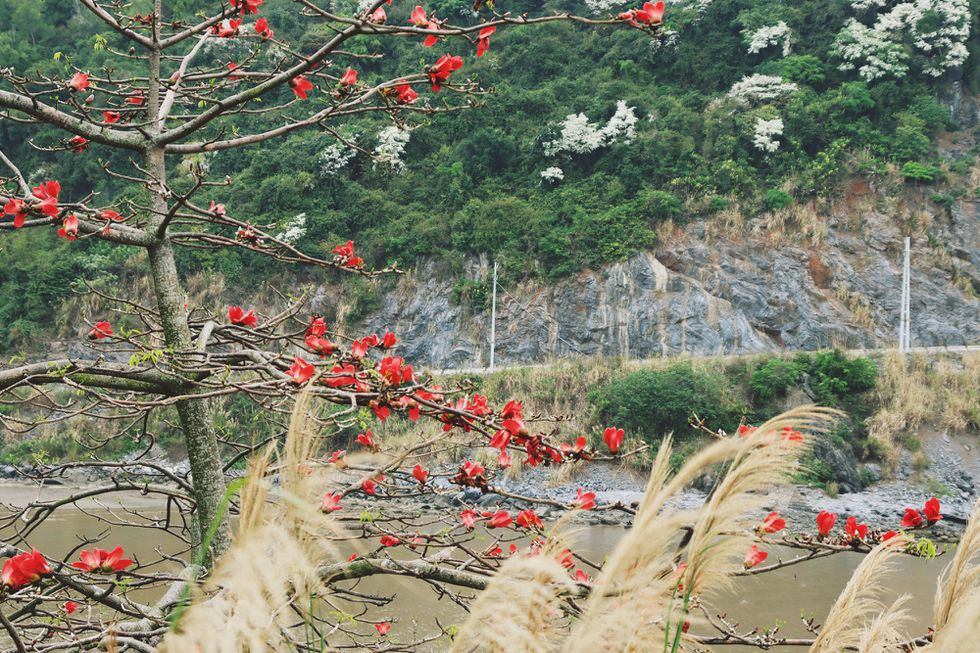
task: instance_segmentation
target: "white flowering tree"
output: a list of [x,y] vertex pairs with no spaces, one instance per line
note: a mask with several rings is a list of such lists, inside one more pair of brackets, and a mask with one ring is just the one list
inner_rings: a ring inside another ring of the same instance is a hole
[[613,115],[605,125],[591,122],[584,113],[568,115],[560,125],[558,134],[554,139],[543,142],[542,146],[546,156],[553,157],[560,154],[573,155],[589,154],[601,148],[609,146],[617,142],[629,143],[635,138],[638,119],[634,108],[628,106],[625,101],[620,100]]
[[780,46],[783,57],[788,56],[792,53],[793,35],[791,28],[784,21],[780,21],[774,25],[765,26],[753,31],[746,30],[744,34],[748,43],[748,53],[757,54],[773,46]]
[[856,70],[862,78],[869,81],[887,77],[902,78],[908,73],[910,66],[914,65],[928,75],[936,77],[963,64],[968,56],[966,44],[970,31],[970,0],[909,0],[896,2],[888,0],[851,0],[853,9],[866,13],[870,10],[871,22],[851,18],[841,30],[832,51],[841,61],[840,70]]

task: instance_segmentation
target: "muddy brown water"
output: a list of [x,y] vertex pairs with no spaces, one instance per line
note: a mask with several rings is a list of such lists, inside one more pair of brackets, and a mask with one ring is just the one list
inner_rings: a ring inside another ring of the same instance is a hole
[[[762,575],[735,579],[731,589],[708,601],[714,612],[726,614],[729,621],[738,622],[743,633],[753,626],[765,629],[779,624],[781,634],[790,637],[808,637],[801,623],[801,615],[814,616],[820,624],[862,557],[858,554],[846,553],[789,567]],[[390,619],[393,623],[388,639],[410,641],[413,636],[431,632],[434,616],[444,625],[461,624],[465,617],[463,610],[447,598],[440,599],[433,590],[421,582],[392,576],[378,576],[360,581],[356,589],[363,593],[394,595],[392,603],[369,613],[377,620]],[[908,627],[910,634],[923,634],[928,626],[937,577],[950,558],[947,554],[932,561],[901,556],[893,572],[883,579],[888,592],[883,597],[889,602],[904,592],[913,596],[908,605],[912,618]],[[91,504],[85,510],[61,509],[30,537],[30,543],[49,557],[60,558],[77,546],[79,536],[98,536],[107,526],[86,512],[108,516],[102,507]],[[179,550],[180,542],[164,533],[125,526],[112,526],[112,533],[103,540],[103,546],[123,545],[127,552],[143,562],[159,559],[158,550],[169,553]],[[624,531],[616,527],[594,526],[576,531],[575,550],[593,560],[601,560],[614,546]],[[150,513],[155,504],[146,497],[135,496],[128,507]],[[787,559],[797,556],[794,550],[769,547],[772,559],[780,555]],[[714,650],[739,652],[759,650],[733,646],[720,646]],[[155,570],[174,569],[174,563],[164,563]],[[800,651],[800,647],[780,647],[774,651]],[[134,596],[140,600],[149,600],[148,596]]]

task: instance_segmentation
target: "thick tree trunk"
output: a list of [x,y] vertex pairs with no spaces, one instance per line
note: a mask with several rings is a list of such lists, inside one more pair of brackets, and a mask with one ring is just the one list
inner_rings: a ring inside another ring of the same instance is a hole
[[[208,402],[204,400],[179,401],[176,406],[185,442],[193,480],[194,497],[196,502],[194,544],[195,552],[199,549],[203,536],[213,524],[218,523],[215,539],[211,542],[209,559],[223,552],[230,544],[230,532],[226,517],[219,518],[219,511],[226,492],[219,449]],[[184,297],[175,261],[173,246],[165,234],[157,244],[148,248],[151,272],[158,309],[167,346],[176,351],[189,351],[193,349]],[[153,149],[147,155],[148,169],[157,181],[150,187],[152,216],[150,222],[150,231],[161,223],[168,210],[168,201],[165,195],[166,169],[165,157],[162,149]]]
[[[208,401],[202,399],[178,402],[176,406],[190,464],[196,510],[194,514],[193,554],[207,565],[230,545],[230,531],[226,517],[218,515],[226,492],[219,448]],[[165,223],[169,208],[166,161],[164,147],[151,145],[146,151],[146,166],[151,178],[148,187],[150,198],[149,232],[157,235],[157,242],[148,248],[152,279],[166,344],[174,351],[191,351],[193,347],[187,319],[187,311],[174,256],[173,246],[166,232]],[[148,59],[149,68],[147,100],[147,115],[155,122],[149,130],[151,139],[156,139],[166,130],[165,119],[159,116],[162,91],[160,82],[162,54],[159,39],[163,13],[162,0],[154,0],[152,43]],[[208,551],[202,551],[203,538],[212,526],[217,527]]]

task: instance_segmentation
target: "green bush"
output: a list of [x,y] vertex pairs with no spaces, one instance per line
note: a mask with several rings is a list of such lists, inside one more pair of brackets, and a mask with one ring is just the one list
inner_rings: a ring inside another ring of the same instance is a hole
[[725,197],[719,196],[714,196],[709,200],[708,207],[709,212],[714,213],[724,210],[729,207],[729,201]]
[[811,387],[821,403],[832,405],[837,405],[855,395],[875,388],[877,381],[877,366],[871,359],[864,357],[849,358],[844,352],[836,350],[819,352],[813,356],[808,372],[811,376]]
[[907,180],[917,181],[927,183],[933,182],[937,174],[938,170],[932,166],[918,163],[919,162],[909,161],[904,164],[901,170],[902,176]]
[[726,378],[718,373],[696,370],[688,363],[681,363],[661,371],[645,370],[634,372],[590,393],[589,398],[602,425],[622,428],[639,435],[648,441],[658,439],[672,431],[679,440],[692,433],[687,420],[694,411],[713,428],[732,429],[737,426],[741,413],[731,400],[731,389]]
[[766,206],[770,209],[781,209],[786,207],[793,203],[793,196],[779,189],[771,189],[766,192]]
[[769,401],[775,398],[785,396],[788,390],[794,386],[800,374],[800,369],[794,362],[778,358],[774,358],[761,365],[752,372],[749,382],[754,398],[764,402]]

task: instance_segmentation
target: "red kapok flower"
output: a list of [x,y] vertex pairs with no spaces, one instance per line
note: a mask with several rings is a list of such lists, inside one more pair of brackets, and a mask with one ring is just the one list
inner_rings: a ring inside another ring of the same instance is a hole
[[369,428],[366,432],[358,434],[356,438],[356,441],[364,446],[369,448],[373,448],[374,444],[371,431]]
[[757,430],[757,427],[745,424],[740,424],[737,430],[737,434],[741,437],[747,437]]
[[619,449],[624,437],[624,430],[613,427],[610,427],[605,429],[603,437],[605,442],[611,453],[615,454]]
[[416,101],[419,97],[417,92],[408,84],[401,84],[396,87],[397,98],[400,103],[405,104],[410,104]]
[[523,528],[529,529],[534,528],[542,528],[543,526],[541,519],[536,514],[534,511],[529,509],[519,512],[515,520],[517,525]]
[[241,19],[229,19],[211,26],[211,33],[214,34],[220,38],[229,38],[237,35],[242,22]]
[[916,509],[910,508],[906,508],[905,514],[901,523],[902,527],[907,528],[917,528],[921,526],[923,522],[922,516],[920,514]]
[[75,612],[80,605],[76,602],[70,600],[63,603],[63,608],[67,614],[71,614]]
[[[439,37],[433,33],[426,36],[423,42],[423,47],[427,48],[432,47],[439,42]],[[426,30],[440,30],[442,22],[431,17],[424,26]]]
[[58,236],[72,241],[77,240],[79,225],[78,218],[73,214],[68,214],[63,220],[62,226],[58,231]]
[[259,8],[264,2],[264,0],[230,0],[231,7],[237,8],[241,7],[241,13],[244,14],[249,13],[256,14]]
[[274,31],[269,28],[267,19],[263,17],[257,20],[254,27],[256,32],[264,39],[271,39],[274,35]]
[[477,58],[482,57],[489,48],[490,44],[489,38],[496,30],[495,25],[481,29],[478,34],[477,51]]
[[21,228],[25,221],[27,213],[27,206],[23,199],[15,198],[10,198],[3,208],[5,214],[12,215],[14,216],[14,221],[13,223],[15,228]]
[[577,507],[583,510],[591,510],[595,508],[596,504],[595,500],[596,496],[594,492],[584,492],[580,486],[577,490],[576,497],[574,503]]
[[441,84],[447,81],[452,73],[463,66],[463,61],[461,56],[453,56],[447,53],[436,62],[433,66],[429,68],[428,73],[433,92],[439,92],[441,88]]
[[72,563],[72,567],[91,572],[99,571],[108,573],[121,571],[133,564],[133,560],[123,558],[124,552],[122,546],[118,546],[110,552],[95,547],[91,553],[86,550],[82,550],[80,554],[80,561]]
[[86,138],[77,135],[69,139],[68,143],[71,148],[73,153],[81,153],[85,151],[89,142]]
[[804,435],[799,431],[792,428],[793,427],[786,426],[781,430],[780,435],[784,441],[795,442],[804,442]]
[[340,503],[342,496],[339,492],[336,494],[326,493],[322,499],[320,508],[322,512],[329,513],[343,509]]
[[743,563],[744,569],[749,569],[756,566],[766,560],[768,556],[767,552],[759,549],[757,545],[751,545],[747,551]]
[[137,90],[126,98],[125,102],[128,104],[141,106],[146,102],[141,90]]
[[425,11],[422,7],[417,5],[413,10],[410,16],[409,21],[411,24],[417,27],[426,27],[428,24],[428,19]]
[[341,86],[345,86],[350,87],[357,83],[358,74],[356,70],[350,67],[348,67],[340,78],[339,83]]
[[107,321],[102,321],[95,323],[89,334],[89,338],[93,340],[100,340],[113,335],[113,332],[110,323]]
[[374,626],[380,636],[385,636],[389,631],[392,625],[388,622],[381,622],[374,625]]
[[50,217],[56,217],[59,212],[57,204],[61,188],[59,182],[55,180],[51,180],[43,183],[32,189],[32,195],[42,201],[35,208]]
[[364,492],[369,495],[376,495],[376,485],[375,480],[367,479],[362,482],[361,487]]
[[475,511],[471,509],[467,509],[460,513],[460,519],[462,524],[468,529],[473,529],[476,523],[478,515]]
[[334,247],[331,253],[335,254],[335,262],[345,267],[355,268],[359,268],[363,266],[364,262],[360,257],[355,256],[354,251],[354,241],[350,240],[344,245],[338,245]]
[[646,2],[641,9],[633,10],[632,17],[636,22],[651,25],[658,25],[662,23],[664,11],[664,2],[661,1],[656,3]]
[[68,83],[68,87],[75,92],[80,92],[86,90],[90,85],[88,73],[76,72]]
[[863,540],[867,537],[868,527],[865,523],[858,524],[856,517],[852,515],[848,517],[845,523],[845,534],[847,535],[848,539],[852,541],[856,539]]
[[419,463],[413,469],[413,477],[421,484],[426,484],[429,474],[429,472],[423,468]]
[[308,381],[313,375],[315,371],[315,367],[298,356],[294,358],[293,363],[287,372],[288,375],[295,384],[302,384]]
[[228,306],[228,316],[229,320],[232,324],[249,327],[254,327],[258,325],[258,320],[254,313],[254,310],[251,309],[246,313],[241,306]]
[[933,524],[942,519],[940,503],[937,498],[933,497],[926,502],[922,514],[930,525]]
[[830,533],[836,522],[838,517],[837,513],[826,511],[820,511],[816,518],[819,536],[824,537]]
[[36,582],[52,572],[46,560],[35,548],[30,552],[20,553],[5,561],[0,576],[0,586],[5,586],[15,590],[19,588]]
[[383,7],[379,7],[373,12],[372,12],[368,19],[369,22],[376,24],[382,24],[386,22],[387,18],[386,12]]
[[587,584],[591,584],[591,580],[590,576],[586,572],[581,569],[577,569],[575,573],[575,578],[576,582]]
[[498,457],[498,467],[502,468],[502,469],[510,467],[512,463],[512,459],[509,453],[502,451]]
[[385,349],[390,349],[394,347],[397,343],[397,339],[395,334],[391,332],[386,332],[383,337],[381,341],[381,347]]
[[380,542],[383,546],[388,547],[396,546],[401,543],[400,539],[396,537],[389,535],[385,534],[380,538]]
[[505,528],[509,526],[513,523],[513,520],[507,511],[499,511],[490,516],[487,522],[487,527],[492,528]]
[[785,528],[786,524],[785,520],[780,517],[778,512],[774,511],[768,514],[763,523],[757,530],[762,533],[775,533]]
[[462,467],[467,478],[472,479],[484,474],[485,468],[477,462],[466,460]]
[[103,114],[104,122],[107,124],[112,124],[117,123],[120,119],[120,112],[107,110],[102,112]]
[[307,92],[313,89],[313,84],[304,75],[300,75],[290,80],[289,84],[297,99],[307,100]]
[[520,418],[522,417],[523,409],[523,403],[515,400],[510,400],[503,408],[500,412],[501,419]]

